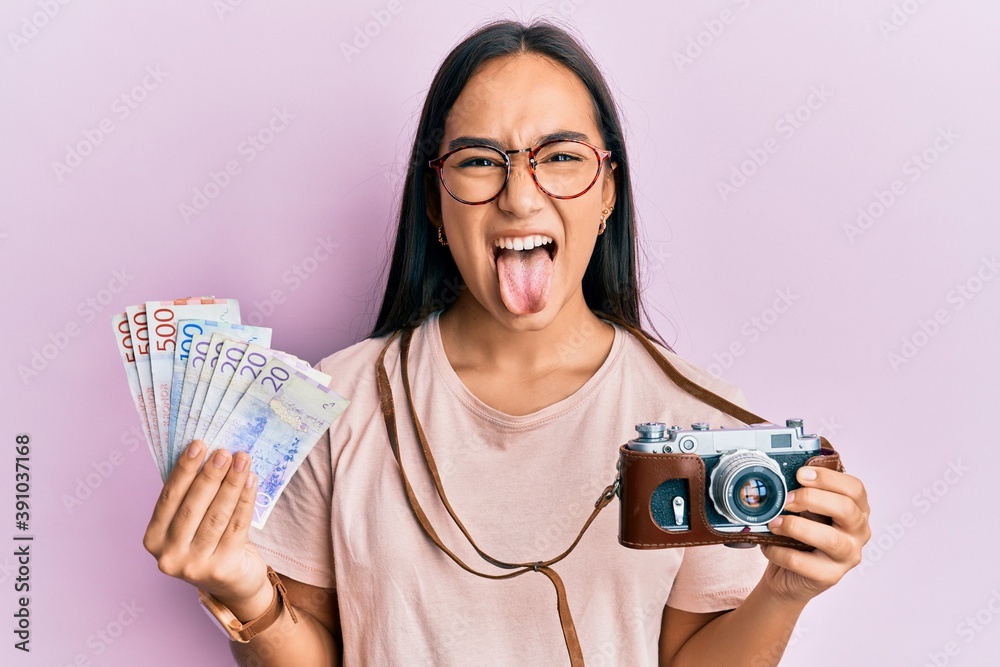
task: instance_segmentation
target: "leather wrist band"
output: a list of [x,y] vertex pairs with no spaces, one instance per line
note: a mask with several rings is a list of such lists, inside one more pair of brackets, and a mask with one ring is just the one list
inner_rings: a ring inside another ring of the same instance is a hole
[[266,573],[274,589],[274,595],[268,608],[259,615],[244,623],[239,620],[230,609],[209,593],[199,588],[199,602],[202,607],[223,633],[233,641],[246,643],[272,625],[281,615],[283,609],[287,607],[293,621],[297,624],[297,617],[293,608],[287,601],[287,592],[279,576],[269,565]]

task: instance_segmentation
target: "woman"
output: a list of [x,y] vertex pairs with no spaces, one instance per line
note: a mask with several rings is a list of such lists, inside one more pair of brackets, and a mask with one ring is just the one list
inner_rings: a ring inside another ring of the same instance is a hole
[[[619,320],[639,329],[634,210],[622,128],[607,86],[590,57],[568,34],[550,25],[497,22],[475,32],[450,52],[431,85],[415,139],[385,295],[374,331],[366,339],[323,360],[318,367],[333,377],[331,387],[353,401],[293,477],[262,532],[248,529],[255,486],[245,455],[219,452],[199,471],[205,448],[195,441],[167,480],[143,541],[162,571],[203,588],[207,605],[228,608],[238,625],[253,619],[259,635],[231,647],[242,664],[540,664],[637,665],[776,664],[804,605],[856,565],[869,534],[864,486],[847,474],[804,468],[788,509],[830,515],[830,526],[793,516],[771,522],[770,529],[817,547],[811,554],[781,547],[738,550],[719,546],[641,551],[617,544],[617,509],[599,513],[571,552],[557,560],[576,539],[614,473],[617,451],[641,421],[741,425],[676,388]],[[745,404],[740,390],[684,361],[661,343],[656,347],[691,379],[735,403]],[[401,329],[411,328],[403,378]],[[504,564],[550,564],[514,570]]]

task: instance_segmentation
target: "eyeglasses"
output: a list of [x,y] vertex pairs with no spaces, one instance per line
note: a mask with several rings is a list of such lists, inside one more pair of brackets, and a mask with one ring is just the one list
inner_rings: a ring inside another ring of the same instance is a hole
[[579,140],[552,140],[533,148],[514,149],[505,151],[486,145],[471,145],[458,148],[428,162],[428,166],[436,171],[449,194],[459,202],[471,205],[487,204],[498,198],[508,182],[511,170],[511,155],[527,152],[531,175],[537,186],[548,196],[558,199],[572,199],[583,195],[597,182],[603,163],[612,153]]

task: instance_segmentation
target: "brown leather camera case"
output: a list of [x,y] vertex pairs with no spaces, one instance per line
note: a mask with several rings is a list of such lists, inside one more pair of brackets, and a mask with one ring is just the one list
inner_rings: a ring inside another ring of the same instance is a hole
[[[752,546],[758,544],[773,544],[808,550],[812,548],[792,538],[766,533],[731,533],[716,531],[707,521],[705,511],[706,485],[704,461],[698,454],[652,453],[629,450],[625,444],[620,449],[620,518],[619,541],[623,546],[639,549],[650,549],[717,544],[727,544],[731,546]],[[688,483],[690,510],[690,531],[670,531],[660,528],[652,517],[649,503],[654,491],[662,482],[674,479],[685,479]],[[821,454],[808,459],[806,465],[823,467],[838,471],[843,471],[839,455],[825,438],[821,438],[822,445]],[[830,518],[805,512],[800,515],[829,524]]]

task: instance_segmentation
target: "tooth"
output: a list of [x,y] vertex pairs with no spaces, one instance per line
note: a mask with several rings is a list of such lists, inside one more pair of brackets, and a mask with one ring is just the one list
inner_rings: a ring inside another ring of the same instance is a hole
[[524,245],[523,241],[519,238],[515,238],[513,241],[513,246],[514,250],[520,251],[524,249]]
[[507,249],[512,250],[514,249],[514,245],[510,239],[505,239],[504,243],[504,247]]
[[535,239],[537,237],[531,237],[529,236],[524,239],[523,245],[525,250],[530,250],[534,248],[536,244]]

